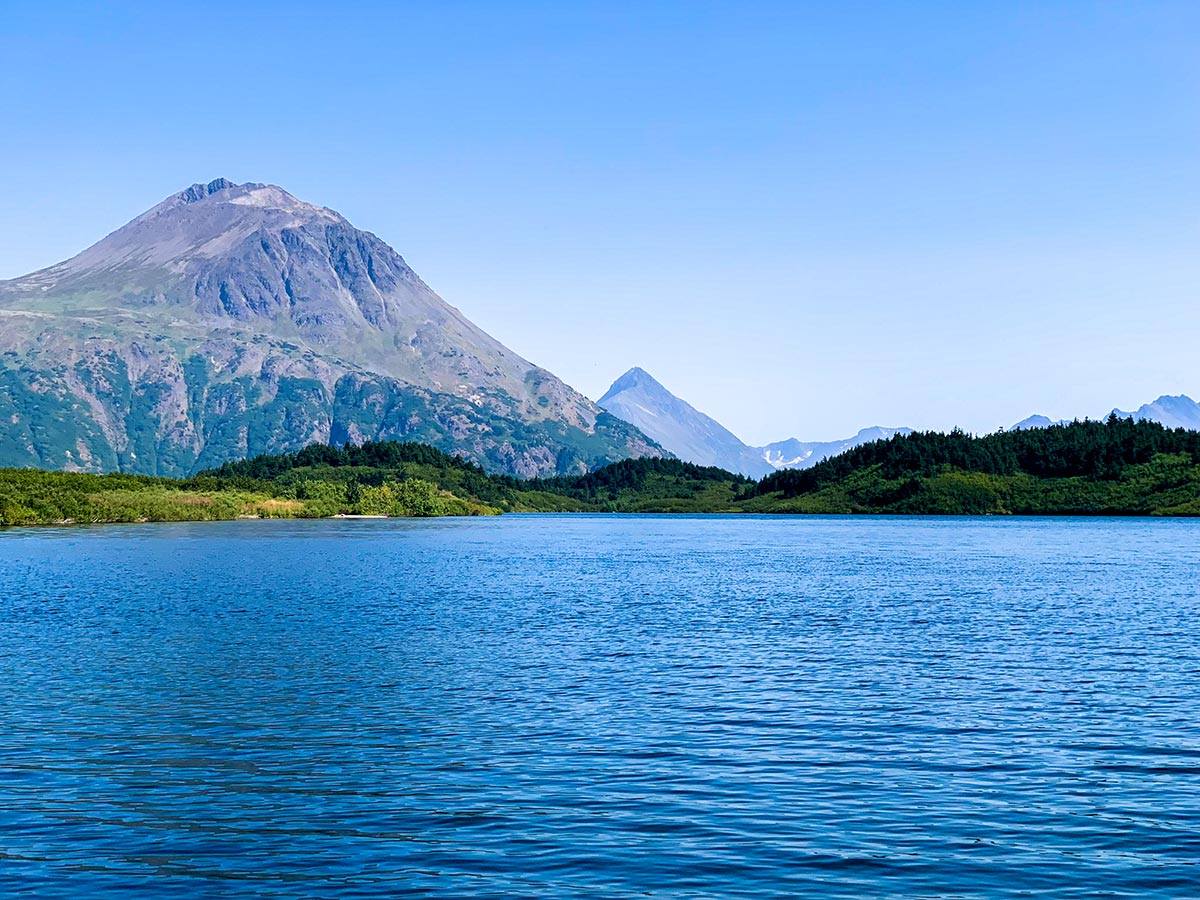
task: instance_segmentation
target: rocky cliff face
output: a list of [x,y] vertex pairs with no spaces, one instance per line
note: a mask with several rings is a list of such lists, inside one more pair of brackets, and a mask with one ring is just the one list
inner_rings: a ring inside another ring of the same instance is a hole
[[176,194],[70,260],[13,281],[0,282],[0,465],[180,475],[230,458],[299,448],[310,441],[420,440],[476,460],[493,470],[525,475],[580,472],[619,458],[662,452],[646,437],[489,336],[435,294],[389,245],[330,210],[302,202],[276,186],[217,180]]

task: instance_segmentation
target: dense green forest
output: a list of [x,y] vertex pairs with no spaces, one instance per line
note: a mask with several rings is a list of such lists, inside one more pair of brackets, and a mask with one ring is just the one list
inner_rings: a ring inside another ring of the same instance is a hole
[[757,505],[781,512],[879,512],[933,514],[1027,514],[1200,515],[1200,432],[1166,428],[1158,423],[1111,416],[1107,421],[1086,421],[1045,428],[1001,432],[979,437],[956,431],[948,433],[918,432],[860,446],[805,470],[782,470],[764,478],[756,487]]
[[1200,432],[1168,429],[1156,423],[1112,417],[1104,422],[1090,421],[976,437],[962,432],[909,434],[861,446],[804,470],[782,470],[757,482],[719,469],[668,459],[643,458],[614,463],[585,475],[529,480],[490,474],[474,463],[418,443],[379,442],[338,448],[316,444],[295,452],[231,462],[182,480],[120,474],[90,475],[23,469],[0,470],[0,524],[228,519],[242,517],[273,517],[481,515],[525,511],[659,512],[1127,515],[1200,515]]

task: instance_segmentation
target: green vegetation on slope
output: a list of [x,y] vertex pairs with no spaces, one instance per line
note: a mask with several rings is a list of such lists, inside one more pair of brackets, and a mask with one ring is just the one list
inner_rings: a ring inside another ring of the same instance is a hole
[[883,512],[905,514],[1200,515],[1200,432],[1167,428],[1155,422],[1138,422],[1114,416],[1103,422],[1088,421],[1047,428],[1000,432],[978,438],[959,431],[948,433],[914,433],[860,446],[805,470],[785,470],[770,475],[757,485],[755,499],[744,505],[747,510],[778,512]]
[[758,482],[718,469],[672,460],[645,458],[620,461],[585,475],[531,480],[489,474],[474,463],[419,443],[373,442],[340,448],[315,444],[296,452],[227,463],[184,480],[125,475],[87,475],[33,470],[0,470],[0,524],[221,519],[243,516],[418,515],[473,515],[512,511],[674,512],[1121,515],[1200,515],[1200,433],[1112,417],[1108,420],[975,437],[961,432],[909,434],[861,446],[806,470],[782,470]]
[[583,476],[528,481],[489,473],[476,464],[420,443],[371,442],[339,448],[314,444],[299,451],[230,462],[183,480],[121,474],[99,475],[20,469],[0,470],[0,525],[76,522],[179,521],[261,517],[319,517],[343,514],[402,516],[475,515],[512,511],[710,511],[727,508],[737,497],[753,491],[753,482],[718,469],[708,469],[673,460],[645,459],[623,461]]
[[522,483],[551,495],[568,497],[586,509],[637,512],[864,513],[966,515],[1005,514],[1056,515],[1200,515],[1200,432],[1168,428],[1153,422],[1113,417],[1104,422],[1090,421],[976,437],[963,433],[915,433],[859,446],[806,470],[781,470],[756,483],[732,473],[668,460],[628,460],[583,476]]
[[586,475],[527,481],[522,486],[551,496],[564,497],[576,502],[584,509],[599,511],[644,512],[699,512],[732,511],[735,502],[752,494],[755,486],[751,479],[714,467],[706,467],[671,459],[640,458],[617,462]]
[[227,463],[200,476],[258,484],[266,481],[277,487],[325,483],[368,486],[405,478],[418,478],[437,485],[441,490],[505,511],[688,511],[703,512],[723,508],[755,487],[749,479],[717,469],[673,460],[646,458],[616,462],[585,475],[529,480],[490,474],[472,462],[419,443],[371,442],[339,448],[314,444],[298,452]]

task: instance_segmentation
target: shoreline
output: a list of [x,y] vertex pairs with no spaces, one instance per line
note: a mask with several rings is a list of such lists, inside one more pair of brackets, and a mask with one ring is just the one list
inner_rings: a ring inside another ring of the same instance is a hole
[[[1200,516],[1150,513],[1061,513],[981,514],[862,512],[829,513],[807,512],[755,512],[738,510],[702,512],[690,511],[601,511],[597,510],[553,511],[524,510],[507,512],[485,517],[494,518],[532,516],[561,517],[589,516],[598,517],[721,518],[744,518],[849,519],[956,520],[977,519],[1002,521],[1006,520],[1121,519],[1179,521],[1198,520]],[[80,521],[71,519],[37,522],[0,524],[0,534],[12,529],[33,528],[84,528],[92,526],[163,524],[210,524],[245,521],[281,521],[391,520],[402,521],[486,518],[472,515],[393,516],[375,514],[335,514],[326,516],[276,516],[242,515],[220,518],[188,519],[147,518]]]

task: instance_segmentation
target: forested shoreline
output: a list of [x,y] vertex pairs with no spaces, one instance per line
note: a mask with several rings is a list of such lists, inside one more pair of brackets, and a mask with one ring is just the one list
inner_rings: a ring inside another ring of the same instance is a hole
[[489,473],[474,463],[419,443],[373,442],[342,447],[312,445],[297,452],[226,463],[184,479],[55,472],[33,469],[0,469],[0,525],[323,517],[343,515],[400,516],[490,515],[509,512],[781,513],[812,514],[882,513],[914,515],[1200,515],[1200,433],[1115,417],[976,437],[962,432],[918,432],[860,446],[804,470],[781,470],[757,482],[723,470],[670,459],[643,458],[620,461],[583,475],[527,480]]

